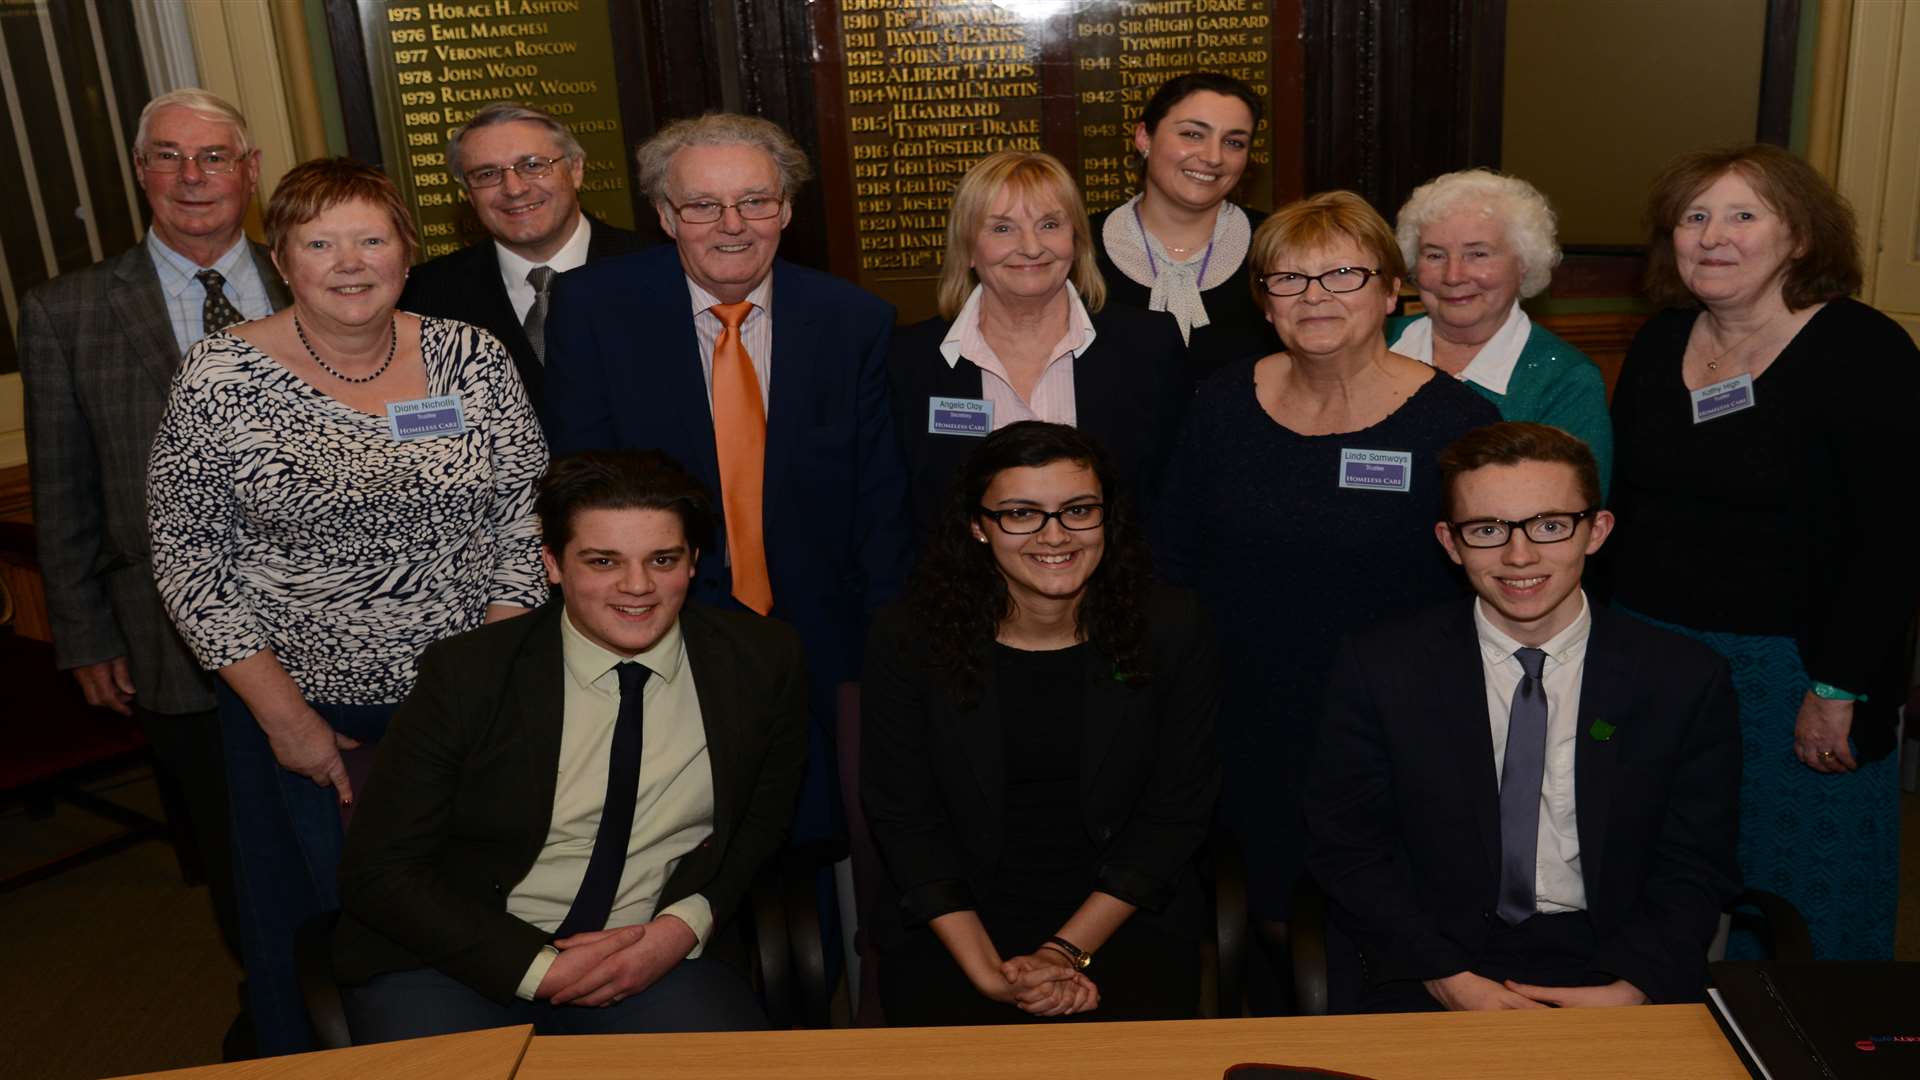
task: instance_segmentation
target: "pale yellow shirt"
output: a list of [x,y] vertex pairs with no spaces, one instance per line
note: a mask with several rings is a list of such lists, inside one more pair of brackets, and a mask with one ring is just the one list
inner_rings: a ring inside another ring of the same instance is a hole
[[[1592,617],[1584,592],[1580,592],[1581,611],[1576,620],[1540,647],[1546,654],[1541,677],[1548,704],[1547,734],[1536,852],[1535,890],[1537,912],[1561,913],[1586,909],[1586,899],[1580,861],[1575,776],[1579,704]],[[1483,663],[1496,777],[1503,769],[1512,700],[1525,671],[1514,653],[1523,646],[1488,621],[1484,601],[1475,599],[1474,612]]]
[[1005,366],[981,333],[979,312],[984,288],[977,285],[950,328],[939,349],[950,368],[963,357],[982,369],[983,398],[993,404],[992,427],[996,431],[1018,421],[1037,420],[1074,426],[1078,420],[1074,384],[1074,362],[1093,342],[1096,329],[1071,282],[1064,285],[1070,304],[1067,330],[1050,351],[1051,359],[1034,388],[1030,399],[1023,399],[1013,387]]
[[[631,658],[608,651],[581,634],[567,614],[561,619],[564,701],[560,759],[549,831],[541,852],[527,876],[508,894],[507,911],[547,932],[555,931],[564,920],[583,881],[598,832],[621,693],[615,666],[630,658],[652,671],[643,693],[642,757],[626,867],[606,926],[612,928],[641,924],[659,915],[676,915],[692,929],[698,941],[689,956],[700,955],[714,922],[708,901],[697,892],[656,913],[661,890],[681,859],[713,834],[714,795],[705,728],[691,666],[677,621],[651,649]],[[520,983],[517,996],[529,1001],[559,953],[550,945],[537,956]]]

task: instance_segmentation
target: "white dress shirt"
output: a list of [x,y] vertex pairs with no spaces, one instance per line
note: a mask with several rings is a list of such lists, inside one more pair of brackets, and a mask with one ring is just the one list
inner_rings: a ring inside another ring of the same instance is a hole
[[542,265],[550,267],[558,274],[583,266],[587,260],[590,242],[591,224],[582,213],[570,238],[548,261],[536,263],[523,257],[495,241],[494,246],[504,286],[517,320],[523,323],[536,298],[536,291],[527,278],[531,270]]
[[964,357],[982,370],[983,397],[993,405],[992,426],[996,431],[1018,421],[1037,420],[1076,426],[1077,412],[1073,378],[1075,360],[1092,344],[1096,332],[1078,292],[1070,282],[1064,285],[1070,303],[1067,329],[1048,354],[1052,357],[1036,383],[1030,399],[1023,399],[1013,386],[1007,368],[984,337],[981,327],[981,304],[985,286],[977,285],[952,323],[939,349],[951,369]]
[[[677,621],[654,647],[632,658],[653,672],[645,687],[641,765],[626,866],[606,925],[607,929],[641,924],[659,915],[676,915],[694,931],[697,941],[689,956],[699,956],[714,921],[707,898],[695,893],[656,913],[655,907],[666,882],[682,858],[713,834],[714,795],[706,735],[691,665]],[[614,728],[621,700],[616,665],[628,659],[589,640],[563,614],[564,718],[552,816],[544,845],[531,871],[508,893],[507,912],[552,933],[563,922],[582,884],[596,840],[605,798]],[[535,959],[518,987],[518,996],[529,1001],[559,953],[549,945]]]
[[[1481,386],[1494,393],[1504,395],[1520,357],[1530,337],[1532,328],[1530,320],[1517,302],[1511,306],[1507,319],[1459,374],[1457,379]],[[1433,366],[1433,323],[1430,316],[1422,316],[1406,326],[1391,347],[1393,351]]]
[[[1561,913],[1586,909],[1586,900],[1580,862],[1575,783],[1579,704],[1591,621],[1590,609],[1582,590],[1578,618],[1540,647],[1546,654],[1542,678],[1548,706],[1547,730],[1535,870],[1536,912]],[[1502,772],[1513,696],[1525,671],[1514,654],[1522,645],[1494,625],[1487,617],[1484,600],[1475,600],[1474,611],[1482,657],[1496,776]]]

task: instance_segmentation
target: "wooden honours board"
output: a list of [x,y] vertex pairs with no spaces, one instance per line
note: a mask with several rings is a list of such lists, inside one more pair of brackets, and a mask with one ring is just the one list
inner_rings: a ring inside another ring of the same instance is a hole
[[[1132,131],[1147,100],[1166,79],[1197,70],[1219,71],[1246,80],[1271,104],[1277,79],[1298,77],[1280,62],[1274,0],[839,0],[816,15],[822,177],[832,228],[833,269],[896,302],[905,318],[930,312],[928,282],[941,272],[950,194],[961,175],[982,156],[1008,149],[1047,150],[1075,171],[1092,213],[1120,204],[1136,191]],[[1240,201],[1269,210],[1284,177],[1274,170],[1270,120],[1261,121]]]
[[424,260],[465,246],[459,223],[466,197],[446,169],[445,150],[448,137],[477,110],[494,101],[507,100],[537,106],[565,121],[587,153],[581,201],[586,211],[622,227],[634,225],[627,140],[622,126],[613,41],[604,0],[357,0],[374,107],[386,168],[416,212]]

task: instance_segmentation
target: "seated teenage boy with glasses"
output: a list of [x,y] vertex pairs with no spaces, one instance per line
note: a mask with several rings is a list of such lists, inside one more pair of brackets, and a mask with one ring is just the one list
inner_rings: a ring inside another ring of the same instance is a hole
[[1735,852],[1739,758],[1735,703],[1726,662],[1699,644],[1590,604],[1579,584],[1586,559],[1603,545],[1615,523],[1599,503],[1598,469],[1587,445],[1557,429],[1530,423],[1502,423],[1473,431],[1439,457],[1446,516],[1434,533],[1478,595],[1358,634],[1346,643],[1332,678],[1307,808],[1312,840],[1310,868],[1331,898],[1333,919],[1361,954],[1357,969],[1330,972],[1335,1006],[1359,1012],[1696,1002],[1705,992],[1705,955],[1721,908],[1739,889]]

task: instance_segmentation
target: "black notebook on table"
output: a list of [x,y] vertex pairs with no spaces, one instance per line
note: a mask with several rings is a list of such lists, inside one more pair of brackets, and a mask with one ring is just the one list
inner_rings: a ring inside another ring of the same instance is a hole
[[1709,1007],[1753,1076],[1769,1080],[1908,1080],[1920,1076],[1920,962],[1737,962],[1711,963]]

